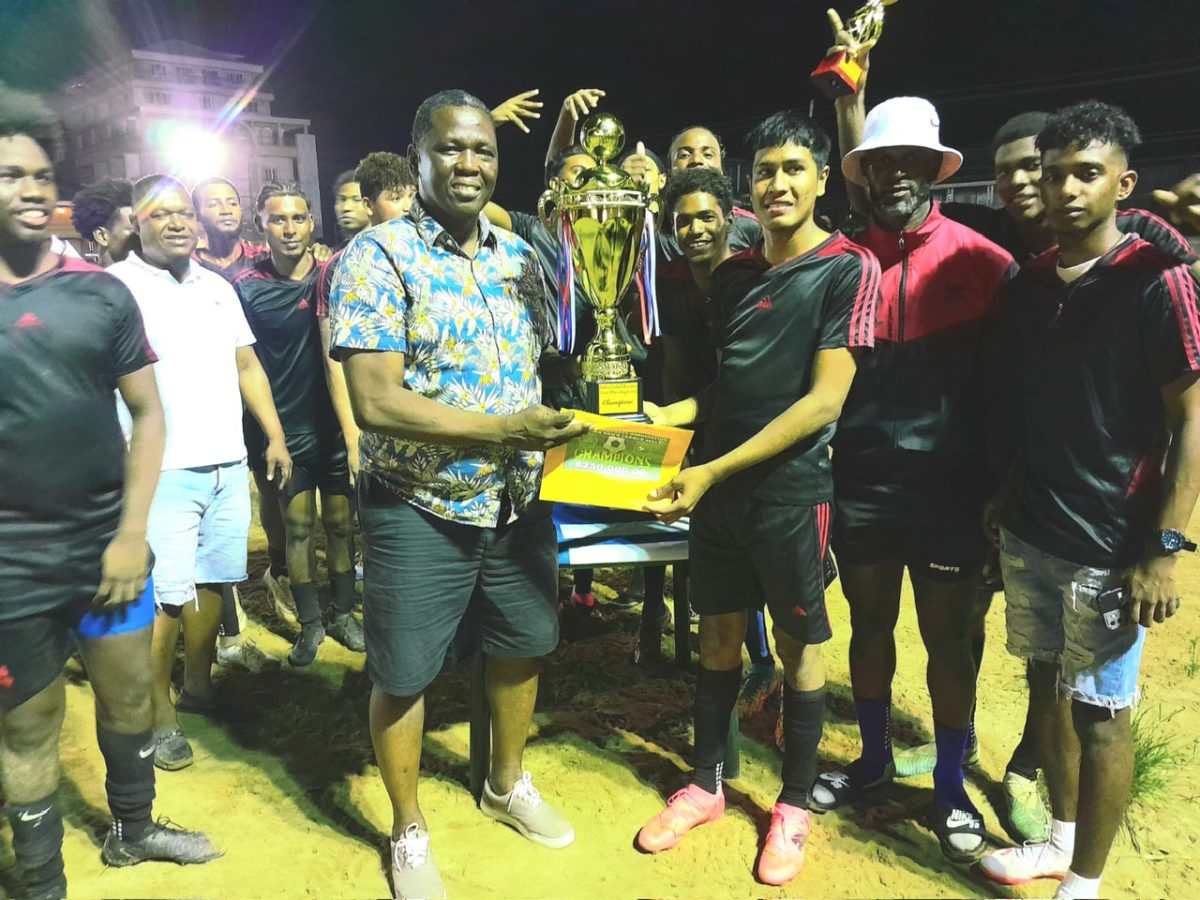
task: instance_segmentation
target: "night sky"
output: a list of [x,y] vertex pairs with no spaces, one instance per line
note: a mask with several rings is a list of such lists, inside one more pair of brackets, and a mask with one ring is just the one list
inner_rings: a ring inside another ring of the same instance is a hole
[[[689,2],[558,0],[69,0],[0,0],[0,80],[28,89],[50,92],[124,43],[137,47],[172,37],[275,66],[269,84],[276,94],[275,112],[312,118],[325,184],[372,149],[405,150],[416,104],[437,89],[461,86],[493,105],[522,90],[540,87],[546,107],[531,136],[506,125],[501,132],[501,173],[496,199],[514,208],[531,208],[541,188],[541,159],[563,96],[579,87],[601,87],[609,93],[604,107],[622,117],[630,135],[663,154],[676,128],[696,121],[717,128],[734,156],[747,128],[765,115],[787,106],[806,108],[815,96],[807,77],[831,41],[824,14],[827,0],[693,0]],[[1200,3],[1195,0],[903,0],[890,8],[883,42],[874,54],[870,100],[911,92],[934,99],[942,115],[943,140],[966,152],[965,177],[990,176],[990,137],[999,122],[1018,112],[1094,97],[1127,106],[1148,137],[1142,160],[1200,161]],[[818,98],[815,115],[833,131],[831,105]],[[837,2],[844,15],[860,4]]]

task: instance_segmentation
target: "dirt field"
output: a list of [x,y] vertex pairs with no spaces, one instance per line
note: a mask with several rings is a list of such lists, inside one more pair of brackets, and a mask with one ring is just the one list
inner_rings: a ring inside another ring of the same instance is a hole
[[[942,860],[936,840],[920,822],[932,785],[925,777],[891,787],[876,807],[817,817],[806,869],[787,889],[769,889],[754,882],[751,867],[779,785],[779,760],[772,741],[775,705],[743,726],[743,770],[727,787],[728,814],[672,851],[652,858],[632,849],[634,832],[685,779],[692,684],[672,669],[645,676],[626,662],[636,640],[637,613],[602,608],[588,622],[571,624],[543,682],[527,763],[543,792],[570,813],[577,841],[563,852],[541,849],[477,813],[467,792],[466,674],[443,674],[430,696],[421,799],[434,835],[434,852],[453,897],[606,898],[902,897],[1001,896],[1002,889]],[[90,688],[80,676],[72,681],[62,748],[67,864],[72,897],[351,898],[389,896],[385,852],[390,813],[366,732],[367,684],[359,657],[327,641],[313,668],[257,676],[223,671],[220,684],[230,699],[231,718],[220,726],[185,715],[197,764],[178,773],[159,773],[156,812],[185,826],[206,830],[226,852],[225,858],[197,869],[149,864],[130,869],[104,869],[97,850],[107,822],[102,761],[94,743]],[[1165,772],[1169,784],[1153,805],[1140,807],[1113,852],[1104,883],[1108,896],[1190,897],[1200,878],[1195,848],[1200,840],[1200,777],[1192,760],[1199,723],[1197,645],[1200,634],[1200,563],[1183,560],[1185,606],[1169,626],[1151,630],[1143,670],[1143,706],[1162,717],[1155,733],[1168,736],[1181,763]],[[982,771],[969,776],[969,788],[998,844],[1007,841],[992,805],[999,802],[997,782],[1021,724],[1024,707],[1019,665],[1003,652],[1003,604],[996,603],[989,617],[991,640],[979,690]],[[844,600],[836,586],[829,597],[837,629],[826,655],[830,676],[830,713],[821,750],[824,764],[849,761],[857,742],[845,664],[849,631]],[[919,639],[910,605],[901,619],[895,719],[898,744],[924,741],[932,733]],[[259,577],[265,562],[258,533],[244,597],[259,645],[281,655],[288,649],[287,631],[269,612]],[[1049,897],[1056,883],[1041,881],[1013,896]],[[10,835],[0,838],[0,870],[11,867]],[[602,570],[599,583],[618,587],[624,576]]]

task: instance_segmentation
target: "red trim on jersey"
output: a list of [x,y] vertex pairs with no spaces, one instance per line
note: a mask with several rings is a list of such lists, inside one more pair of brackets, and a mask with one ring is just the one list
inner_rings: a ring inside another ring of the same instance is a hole
[[1200,370],[1200,314],[1197,310],[1197,298],[1195,285],[1189,270],[1180,264],[1163,271],[1163,276],[1180,328],[1181,336],[1190,369],[1194,371]]
[[[827,554],[830,519],[830,504],[826,502],[816,505],[815,510],[818,530],[819,546],[819,559],[823,562]],[[822,573],[822,578],[824,578],[824,573]]]
[[1188,255],[1195,254],[1191,246],[1181,233],[1168,222],[1151,211],[1138,208],[1117,210],[1117,218],[1125,217],[1138,216],[1149,220],[1164,231],[1177,245],[1177,249]]
[[732,218],[747,218],[752,220],[758,222],[757,216],[752,212],[743,208],[736,206],[732,206]]
[[102,267],[89,262],[81,258],[71,257],[64,255],[60,257],[62,263],[53,271],[68,272],[104,272]]
[[881,275],[881,271],[878,261],[871,252],[848,241],[843,240],[843,250],[859,257],[861,264],[859,288],[854,303],[850,326],[850,347],[873,347],[875,298],[878,294]]

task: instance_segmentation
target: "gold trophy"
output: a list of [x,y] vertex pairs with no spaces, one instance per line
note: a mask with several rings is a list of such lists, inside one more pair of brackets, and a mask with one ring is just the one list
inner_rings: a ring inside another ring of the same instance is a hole
[[[862,67],[845,52],[838,52],[826,57],[811,74],[811,80],[828,99],[832,100],[855,92],[863,72]],[[844,24],[844,29],[858,45],[877,42],[882,32],[885,8],[898,0],[869,0],[866,4],[857,10]]]
[[572,183],[555,177],[539,202],[539,214],[545,226],[559,239],[559,324],[560,350],[571,354],[574,343],[574,288],[593,310],[598,331],[581,356],[587,412],[644,422],[641,381],[633,372],[630,347],[614,330],[619,304],[635,282],[641,302],[642,326],[647,342],[658,330],[654,294],[654,225],[648,207],[652,199],[650,189],[610,162],[617,157],[626,139],[621,122],[610,114],[595,114],[583,122],[579,142],[599,165],[581,173]]

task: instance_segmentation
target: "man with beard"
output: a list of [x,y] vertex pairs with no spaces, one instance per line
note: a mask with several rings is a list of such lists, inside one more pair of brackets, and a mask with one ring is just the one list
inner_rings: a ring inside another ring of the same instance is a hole
[[931,199],[931,186],[951,176],[961,166],[961,153],[940,143],[938,113],[926,99],[896,97],[875,107],[864,120],[861,91],[836,101],[843,170],[855,208],[870,217],[866,228],[854,238],[876,254],[883,271],[876,351],[865,360],[848,399],[834,443],[834,473],[837,501],[833,541],[851,614],[850,673],[862,743],[862,755],[843,770],[823,773],[812,788],[815,805],[833,809],[891,780],[896,771],[891,742],[891,687],[896,665],[895,629],[905,568],[910,572],[921,635],[927,651],[927,680],[933,709],[936,746],[933,807],[929,820],[946,858],[959,863],[976,859],[984,850],[983,820],[963,787],[963,766],[969,743],[976,671],[971,645],[982,610],[979,588],[986,547],[976,523],[989,486],[978,465],[985,452],[978,420],[977,361],[982,325],[1015,267],[1010,254],[970,229],[946,218]]
[[95,242],[101,249],[100,264],[106,268],[124,259],[131,250],[136,237],[132,219],[131,183],[125,179],[105,178],[83,188],[77,192],[72,202],[72,216],[74,225],[82,238]]
[[339,248],[344,246],[351,239],[370,224],[369,215],[355,170],[347,170],[338,176],[334,184],[334,208],[340,240]]
[[243,210],[240,194],[230,181],[217,176],[199,181],[192,190],[192,201],[208,245],[195,251],[195,258],[200,264],[230,281],[239,273],[251,267],[254,260],[268,252],[264,246],[252,243],[242,238]]
[[1126,813],[1135,761],[1130,721],[1146,630],[1176,613],[1181,603],[1175,567],[1179,552],[1196,550],[1184,535],[1200,492],[1200,323],[1196,282],[1187,266],[1117,226],[1116,204],[1129,196],[1138,178],[1128,159],[1141,140],[1137,127],[1123,109],[1087,100],[1051,115],[1037,138],[1046,221],[1058,247],[1026,265],[1007,293],[999,322],[988,339],[989,416],[1002,486],[984,521],[998,543],[1005,585],[1008,651],[1027,662],[1032,700],[1031,726],[1049,790],[1054,817],[1049,840],[989,854],[980,865],[986,875],[1006,885],[1059,877],[1058,899],[1102,897],[1100,881],[1113,839]]
[[[269,253],[232,282],[256,341],[254,350],[266,372],[292,460],[292,474],[285,485],[275,485],[265,459],[266,436],[250,415],[244,419],[247,450],[262,504],[277,504],[282,512],[291,589],[301,630],[287,659],[294,668],[310,665],[327,633],[350,650],[363,650],[362,627],[352,614],[356,600],[346,448],[335,415],[326,379],[317,318],[317,267],[309,251],[314,227],[306,196],[293,184],[267,183],[256,200],[256,221],[265,235]],[[316,579],[315,538],[318,489],[331,593],[328,615],[323,623]]]
[[[218,856],[204,835],[153,822],[155,788],[150,690],[150,653],[154,592],[145,588],[152,557],[147,542],[147,520],[163,451],[165,426],[146,337],[134,298],[121,283],[94,266],[50,251],[49,227],[57,196],[53,165],[61,149],[61,129],[53,114],[38,98],[0,88],[0,367],[6,386],[0,394],[0,463],[6,476],[0,483],[0,772],[22,897],[59,898],[68,895],[62,850],[64,827],[58,796],[58,745],[66,704],[62,670],[73,646],[78,646],[95,695],[96,737],[107,771],[105,787],[113,822],[100,851],[106,865],[125,866],[149,860],[201,864]],[[118,391],[131,413],[131,439],[127,449],[112,401]]]
[[468,605],[477,611],[483,652],[487,655],[486,691],[492,715],[491,768],[480,797],[480,811],[546,847],[563,848],[574,840],[574,830],[564,816],[543,800],[521,763],[536,696],[541,659],[557,646],[557,547],[548,507],[536,500],[544,450],[587,432],[571,415],[540,407],[539,357],[552,338],[547,313],[552,307],[534,252],[523,240],[490,224],[481,212],[494,191],[498,167],[495,127],[483,102],[463,91],[443,91],[425,100],[415,114],[409,158],[418,176],[419,195],[408,215],[369,229],[350,242],[339,265],[330,308],[333,351],[343,362],[352,409],[362,430],[359,511],[365,543],[364,615],[368,674],[373,682],[369,729],[393,811],[391,859],[394,893],[401,898],[445,896],[417,793],[426,688],[437,674]]
[[[250,493],[242,419],[244,404],[270,438],[266,451],[268,470],[284,484],[292,468],[267,379],[252,349],[254,340],[232,287],[192,258],[198,235],[197,217],[188,191],[171,177],[150,175],[133,184],[133,197],[139,244],[136,250],[109,270],[127,285],[138,302],[149,340],[159,358],[154,371],[165,414],[167,434],[161,474],[148,519],[148,538],[155,555],[153,576],[157,606],[153,642],[154,764],[169,771],[191,765],[194,756],[178,720],[178,712],[208,714],[217,709],[211,674],[223,604],[223,588],[245,579],[250,518]],[[183,689],[176,705],[171,698],[171,677],[182,626],[185,655]]]

